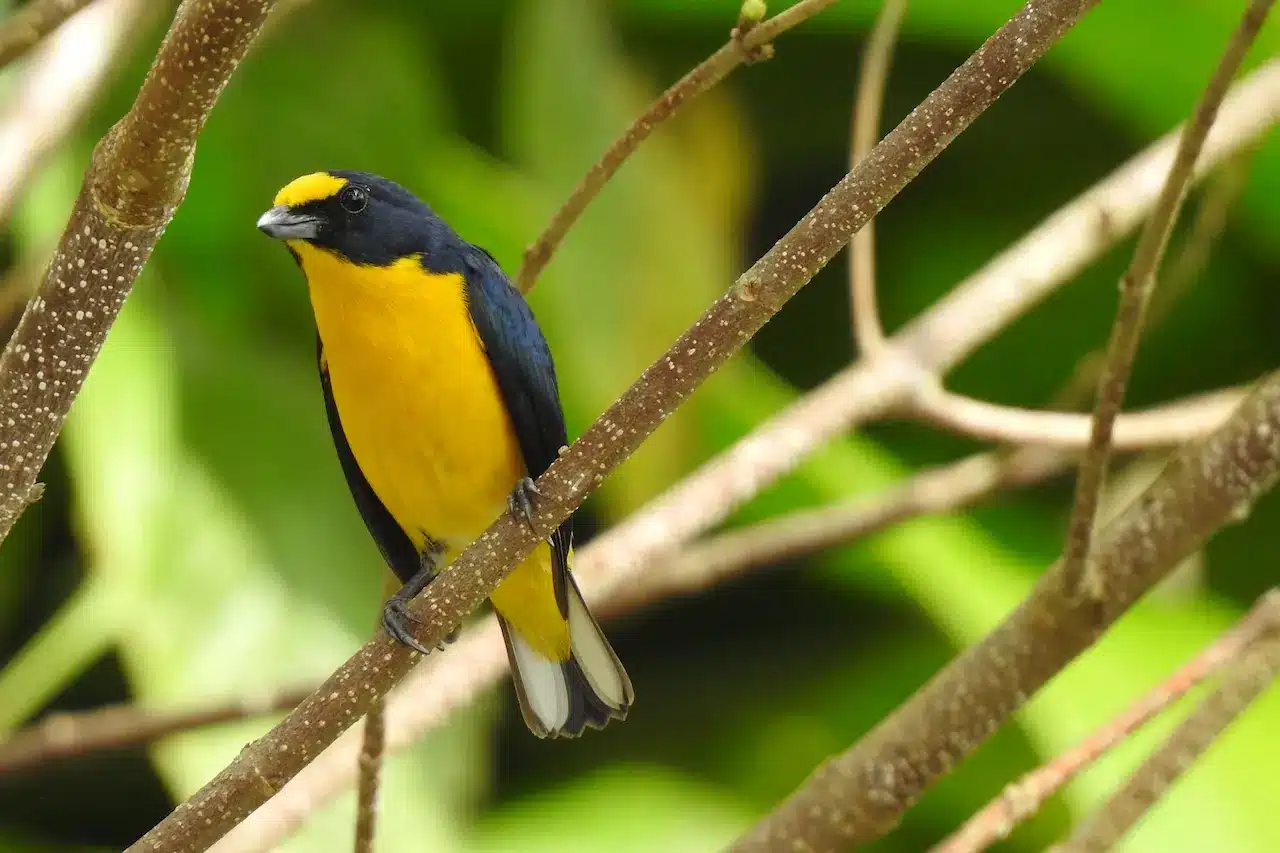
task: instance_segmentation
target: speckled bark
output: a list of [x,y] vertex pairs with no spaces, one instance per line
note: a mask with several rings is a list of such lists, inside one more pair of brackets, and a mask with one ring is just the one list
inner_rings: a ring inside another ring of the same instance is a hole
[[131,109],[98,144],[73,212],[36,297],[29,304],[0,361],[0,539],[4,538],[30,499],[38,475],[87,372],[136,277],[185,193],[197,136],[222,89],[258,31],[273,0],[185,0]]
[[[708,377],[744,345],[849,239],[1045,52],[1097,0],[1034,0],[923,102],[722,297],[599,418],[537,482],[541,493],[534,520],[543,533],[554,529]],[[354,722],[412,666],[416,655],[380,634],[352,657],[286,719],[246,749],[231,764],[130,849],[171,853],[204,850],[262,803]],[[424,621],[417,638],[432,648],[493,590],[515,564],[540,541],[525,526],[504,515],[477,540],[410,607]]]
[[1079,597],[1061,562],[1049,570],[1017,610],[983,642],[965,652],[847,752],[822,765],[797,792],[730,849],[737,853],[827,853],[865,844],[887,833],[923,792],[995,732],[1026,700],[1082,651],[1161,578],[1223,525],[1244,519],[1253,503],[1280,478],[1280,376],[1280,372],[1265,379],[1219,431],[1177,454],[1154,483],[1101,533],[1091,565],[1104,587],[1102,599]]

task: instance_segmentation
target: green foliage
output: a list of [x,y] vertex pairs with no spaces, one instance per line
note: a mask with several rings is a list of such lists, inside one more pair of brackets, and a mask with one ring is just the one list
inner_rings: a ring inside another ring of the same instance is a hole
[[[597,155],[665,84],[722,43],[740,8],[736,2],[546,0],[359,4],[311,0],[279,25],[237,73],[202,138],[190,192],[97,362],[45,476],[50,490],[0,550],[0,733],[52,709],[128,700],[165,708],[266,693],[323,676],[372,632],[384,571],[347,495],[323,424],[306,290],[288,255],[252,227],[278,187],[300,173],[339,166],[380,172],[412,186],[467,237],[489,248],[508,270]],[[714,850],[801,781],[813,764],[856,739],[955,653],[994,626],[1056,555],[1067,492],[1058,484],[969,513],[913,521],[851,546],[751,575],[609,625],[639,692],[632,720],[574,743],[536,743],[521,726],[507,688],[474,704],[388,765],[379,833],[382,848],[451,851]],[[610,184],[569,237],[530,298],[557,356],[570,434],[578,433],[843,172],[856,56],[878,3],[848,0],[779,42],[777,59],[741,72],[658,133]],[[1187,114],[1238,14],[1237,4],[1116,0],[1102,6],[891,206],[879,222],[882,305],[891,328],[925,307],[989,256]],[[879,850],[922,850],[1017,775],[1074,742],[1224,629],[1274,578],[1275,502],[1209,546],[1206,578],[1186,594],[1154,596],[1027,707],[1012,726],[930,795]],[[836,262],[658,433],[592,500],[590,518],[606,524],[641,505],[849,361],[843,260]],[[1260,151],[1252,184],[1201,281],[1144,346],[1132,398],[1142,401],[1246,379],[1278,361],[1271,282],[1279,269],[1280,143]],[[0,782],[0,850],[48,851],[127,844],[164,813],[149,797],[109,820],[88,808],[104,785],[185,797],[271,721],[256,720],[178,736],[128,758],[105,782],[92,760]],[[1249,714],[1135,834],[1126,851],[1280,850],[1267,770],[1280,762],[1280,696],[1270,695]],[[955,387],[1005,401],[1041,404],[1085,349],[1104,339],[1124,250],[1117,251],[957,371]],[[916,429],[878,426],[839,439],[742,510],[734,524],[876,492],[969,446]],[[1010,2],[912,2],[888,92],[886,121],[896,121],[1015,8]],[[42,171],[9,227],[20,251],[45,252],[60,231],[92,143],[126,107],[144,68],[150,43],[114,81],[101,110]],[[1002,849],[1039,850],[1116,784],[1175,720],[1165,720],[1082,777]],[[326,851],[350,842],[351,795],[315,817],[287,848]],[[18,803],[57,798],[57,820],[32,818]],[[1280,29],[1268,24],[1256,56],[1274,53]]]

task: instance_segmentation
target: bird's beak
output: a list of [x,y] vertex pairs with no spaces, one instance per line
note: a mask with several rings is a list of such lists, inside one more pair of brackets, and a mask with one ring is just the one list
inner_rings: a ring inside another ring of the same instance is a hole
[[319,235],[320,219],[314,216],[295,212],[285,205],[276,205],[261,215],[257,222],[257,228],[270,237],[282,240],[298,239],[303,240],[315,239]]

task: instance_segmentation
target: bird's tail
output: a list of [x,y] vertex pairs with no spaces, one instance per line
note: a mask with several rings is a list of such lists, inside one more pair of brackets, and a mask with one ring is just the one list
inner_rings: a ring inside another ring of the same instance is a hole
[[566,660],[553,660],[540,653],[499,613],[498,617],[506,644],[520,707],[527,726],[538,737],[577,737],[588,727],[600,729],[611,719],[624,720],[634,697],[632,685],[625,670],[582,598],[574,580],[570,574],[567,578],[568,622],[570,653]]

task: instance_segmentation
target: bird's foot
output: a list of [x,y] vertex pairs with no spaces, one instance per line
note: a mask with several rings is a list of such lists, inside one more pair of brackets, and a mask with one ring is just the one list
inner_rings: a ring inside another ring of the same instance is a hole
[[513,517],[524,520],[532,531],[534,528],[533,519],[534,501],[541,493],[533,479],[525,476],[517,484],[508,497],[508,508]]
[[423,620],[411,613],[407,607],[409,599],[397,594],[388,599],[383,608],[381,622],[383,629],[396,641],[407,646],[423,655],[427,655],[431,652],[414,637],[410,627],[411,624],[422,624]]

